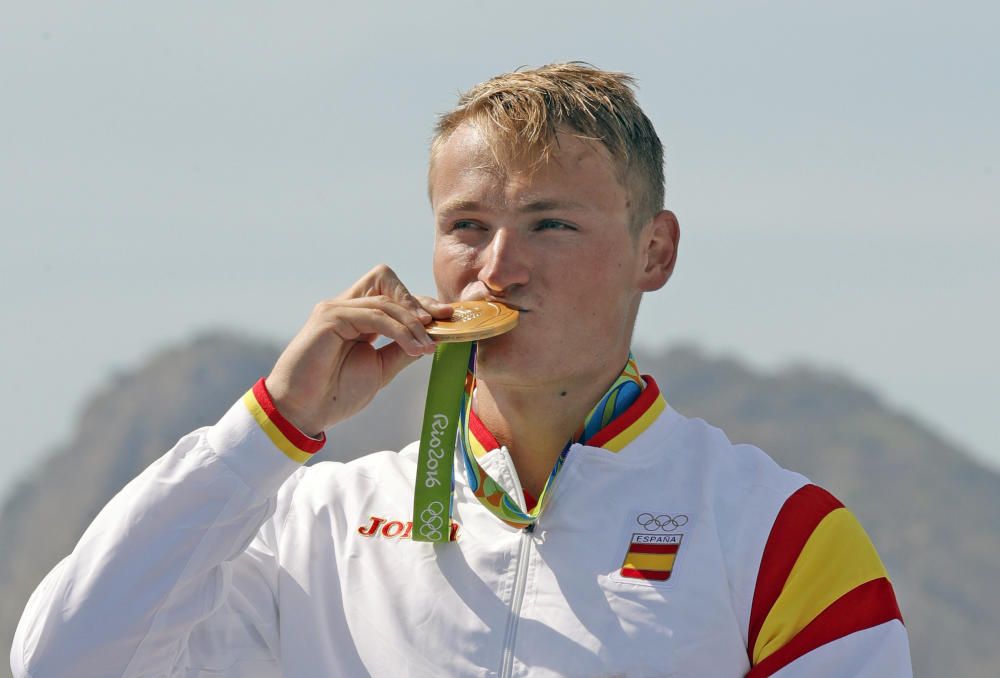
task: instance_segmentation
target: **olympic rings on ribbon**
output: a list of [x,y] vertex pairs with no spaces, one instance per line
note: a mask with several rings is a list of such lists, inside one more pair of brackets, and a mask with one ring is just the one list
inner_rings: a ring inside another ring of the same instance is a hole
[[421,512],[420,517],[421,522],[419,529],[421,536],[429,540],[436,541],[443,538],[444,516],[444,505],[439,501],[433,501]]

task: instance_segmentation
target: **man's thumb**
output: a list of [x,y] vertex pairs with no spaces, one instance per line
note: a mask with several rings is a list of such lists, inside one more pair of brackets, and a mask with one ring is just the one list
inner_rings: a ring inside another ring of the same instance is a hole
[[417,360],[420,356],[410,356],[397,342],[392,342],[376,350],[382,365],[381,366],[382,382],[379,388],[383,388],[390,383],[400,371]]

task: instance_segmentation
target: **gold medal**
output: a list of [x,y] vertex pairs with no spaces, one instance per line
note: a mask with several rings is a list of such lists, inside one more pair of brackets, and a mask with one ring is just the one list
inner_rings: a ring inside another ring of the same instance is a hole
[[438,342],[469,342],[490,338],[507,332],[516,327],[519,314],[517,310],[496,302],[478,301],[465,301],[451,304],[454,310],[452,317],[448,320],[435,321],[426,327],[428,334]]

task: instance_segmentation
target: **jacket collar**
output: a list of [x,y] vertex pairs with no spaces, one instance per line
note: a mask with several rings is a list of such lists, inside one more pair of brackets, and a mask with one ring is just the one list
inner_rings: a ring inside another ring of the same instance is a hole
[[[618,453],[651,426],[665,409],[667,405],[654,378],[649,375],[641,375],[646,386],[635,402],[588,440],[585,446],[604,449],[610,452]],[[500,448],[499,443],[470,407],[469,416],[469,440],[472,453],[478,458],[491,451]]]

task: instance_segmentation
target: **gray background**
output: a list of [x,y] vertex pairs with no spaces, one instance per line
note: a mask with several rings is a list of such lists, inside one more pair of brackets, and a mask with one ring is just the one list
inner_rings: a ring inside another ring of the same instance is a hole
[[1000,468],[994,429],[1000,371],[998,180],[1000,176],[1000,85],[995,3],[581,2],[268,3],[5,2],[0,13],[0,277],[3,293],[0,407],[7,419],[0,454],[0,494],[54,443],[65,440],[83,395],[157,348],[211,327],[230,327],[283,342],[292,336],[317,300],[334,295],[378,261],[393,265],[413,290],[430,294],[431,219],[425,196],[425,155],[434,116],[452,105],[458,90],[517,66],[578,59],[638,76],[640,97],[667,147],[668,206],[681,218],[682,240],[677,272],[665,290],[645,300],[637,335],[638,344],[690,341],[766,368],[798,360],[840,369],[879,389],[888,401],[927,420],[950,439]]

